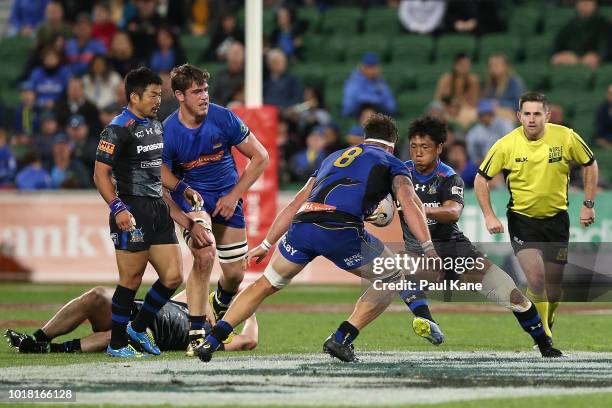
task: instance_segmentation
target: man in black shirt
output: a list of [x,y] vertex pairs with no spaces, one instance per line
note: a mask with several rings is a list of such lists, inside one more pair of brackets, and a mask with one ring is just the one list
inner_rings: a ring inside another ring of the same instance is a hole
[[[109,344],[111,335],[112,315],[112,303],[113,289],[105,287],[95,287],[80,296],[68,302],[48,321],[38,331],[43,332],[49,341],[37,341],[34,336],[8,329],[4,334],[10,346],[17,349],[21,353],[99,352],[105,350]],[[148,327],[156,343],[162,351],[184,351],[188,345],[190,328],[185,291],[181,291],[165,304]],[[231,341],[224,345],[224,351],[252,350],[258,345],[258,325],[254,314],[246,321],[241,333],[232,337]],[[73,331],[87,320],[91,323],[93,334],[61,343],[52,343],[51,340]],[[131,311],[133,317],[142,309],[143,301],[135,301]]]
[[[412,122],[408,131],[408,136],[411,160],[406,163],[412,177],[415,191],[423,204],[433,244],[444,265],[455,265],[444,272],[446,279],[482,283],[482,289],[477,291],[488,299],[512,310],[523,329],[531,336],[538,346],[543,357],[559,357],[563,354],[552,346],[551,339],[545,334],[540,317],[535,307],[516,287],[514,282],[505,272],[485,258],[472,244],[456,225],[463,208],[464,182],[450,167],[439,160],[447,135],[446,123],[431,117],[423,117]],[[400,294],[410,309],[418,315],[414,305],[427,306],[423,290],[404,290]],[[400,217],[406,251],[417,256],[422,250],[402,217]]]
[[[102,131],[96,154],[94,178],[97,189],[108,204],[111,212],[109,220],[111,236],[115,246],[120,279],[112,300],[112,336],[106,352],[113,357],[138,358],[144,356],[128,344],[128,336],[150,354],[159,355],[160,351],[151,335],[146,330],[159,310],[165,305],[182,281],[182,259],[172,219],[188,230],[194,239],[195,245],[210,245],[213,241],[203,227],[183,213],[163,189],[161,178],[161,154],[163,146],[163,127],[155,118],[161,102],[161,79],[148,68],[142,67],[127,73],[125,80],[125,93],[128,99],[128,107]],[[142,308],[130,323],[131,306],[148,262],[154,267],[159,277],[147,294]],[[179,192],[194,206],[200,206],[202,202],[201,196],[184,183],[180,182],[175,186],[164,186]]]

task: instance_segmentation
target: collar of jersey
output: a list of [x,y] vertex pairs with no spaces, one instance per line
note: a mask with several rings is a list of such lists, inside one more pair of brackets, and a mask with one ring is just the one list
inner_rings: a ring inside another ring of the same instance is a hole
[[131,112],[127,106],[126,105],[123,109],[123,113],[132,119],[134,119],[137,123],[142,124],[146,124],[148,123],[148,119],[147,118],[143,119],[139,117],[132,112]]
[[436,166],[432,171],[432,172],[426,175],[423,175],[419,173],[413,163],[413,168],[412,172],[415,178],[421,183],[426,182],[434,176],[438,171],[441,164],[441,160],[440,162],[439,158]]

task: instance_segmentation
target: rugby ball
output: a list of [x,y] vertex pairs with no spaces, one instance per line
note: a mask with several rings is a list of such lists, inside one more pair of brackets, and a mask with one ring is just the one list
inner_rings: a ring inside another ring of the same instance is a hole
[[388,194],[384,199],[380,201],[376,209],[373,211],[371,215],[366,218],[366,221],[377,227],[384,227],[389,225],[392,221],[394,217],[395,211],[395,206],[394,201],[391,194]]

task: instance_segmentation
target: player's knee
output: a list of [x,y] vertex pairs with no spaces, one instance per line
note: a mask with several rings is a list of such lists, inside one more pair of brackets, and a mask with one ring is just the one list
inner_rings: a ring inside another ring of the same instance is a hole
[[183,282],[183,277],[179,270],[178,270],[173,273],[170,273],[166,275],[162,280],[160,277],[160,281],[161,279],[163,285],[168,288],[178,288]]
[[291,281],[291,279],[282,277],[274,268],[270,262],[266,268],[264,272],[263,277],[270,284],[273,289],[279,290],[283,288],[288,285]]
[[83,299],[87,306],[91,308],[96,309],[101,308],[110,302],[107,296],[107,289],[101,286],[98,286],[93,288],[87,292],[83,295]]
[[204,274],[210,273],[214,263],[215,257],[215,252],[214,247],[207,247],[194,251],[194,269],[197,273]]
[[515,288],[510,294],[510,303],[509,308],[514,312],[522,313],[530,309],[532,305],[528,298],[523,295],[519,290]]

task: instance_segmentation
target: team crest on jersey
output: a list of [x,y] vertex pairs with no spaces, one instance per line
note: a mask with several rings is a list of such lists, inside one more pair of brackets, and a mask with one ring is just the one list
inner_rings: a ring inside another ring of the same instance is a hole
[[462,197],[463,197],[463,188],[458,186],[452,186],[451,189],[451,194],[454,195],[458,195]]
[[161,135],[163,134],[163,130],[161,124],[158,122],[154,122],[153,130],[156,135]]
[[135,243],[140,242],[144,242],[144,233],[142,232],[142,228],[136,228],[130,232],[130,242]]
[[436,180],[429,186],[428,190],[428,194],[435,194],[437,193],[438,183],[439,185],[438,180]]
[[119,244],[118,235],[117,233],[111,233],[110,235],[112,242],[113,240],[114,245],[118,245]]

